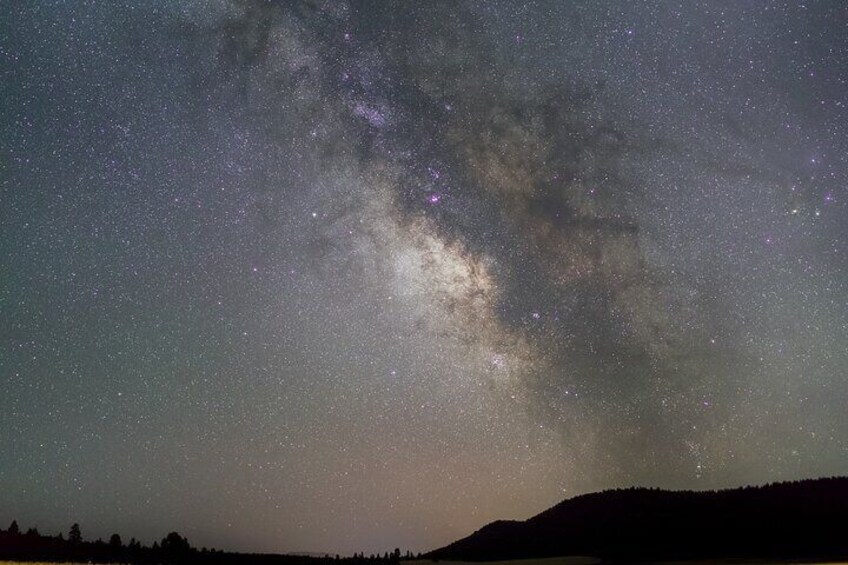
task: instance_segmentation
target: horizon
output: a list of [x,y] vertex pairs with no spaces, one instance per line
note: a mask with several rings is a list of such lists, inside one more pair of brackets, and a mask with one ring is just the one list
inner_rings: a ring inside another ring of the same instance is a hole
[[[488,526],[500,522],[523,522],[548,511],[566,502],[587,496],[633,491],[642,491],[672,493],[691,493],[714,494],[726,492],[769,489],[770,487],[797,485],[805,483],[842,480],[848,482],[848,475],[815,477],[759,484],[751,484],[715,489],[665,489],[661,487],[640,485],[613,488],[574,495],[553,504],[548,508],[524,520],[498,519],[482,525],[466,535],[451,541],[448,545],[480,532]],[[298,551],[294,550],[275,555],[328,558],[340,557],[344,559],[353,558],[360,554],[368,558],[367,552],[360,551],[347,554],[341,554],[322,551]],[[141,543],[142,547],[151,547],[161,543],[165,534],[160,539],[142,540],[130,535],[126,538],[119,532],[111,532],[113,534],[87,538],[82,536],[82,542],[104,542],[112,536],[118,534],[125,546],[135,541]],[[39,536],[66,538],[71,537],[65,532],[60,531],[53,533],[39,530],[37,525],[20,525],[17,520],[12,520],[23,536],[31,527]],[[259,554],[248,549],[237,549],[217,547],[191,546],[194,550],[232,552],[246,554]],[[395,548],[401,550],[401,559],[413,559],[445,547],[435,547],[416,552],[407,549]],[[371,552],[371,558],[381,559],[381,555],[392,553],[387,549],[379,552]],[[0,531],[10,531],[10,527],[5,530],[0,526]],[[74,523],[72,527],[80,524]],[[185,537],[186,542],[191,542]]]
[[151,542],[175,530],[195,545],[266,553],[423,551],[443,546],[497,519],[527,519],[570,497],[642,483],[674,490],[706,490],[848,474],[848,41],[845,5],[829,2],[704,3],[476,0],[441,2],[207,0],[91,3],[50,1],[6,5],[0,27],[0,444],[0,520],[60,532],[76,521],[86,536],[128,535]]

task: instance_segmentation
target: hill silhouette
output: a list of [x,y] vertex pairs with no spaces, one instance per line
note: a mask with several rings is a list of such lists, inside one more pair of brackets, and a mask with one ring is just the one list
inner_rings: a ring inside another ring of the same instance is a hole
[[611,490],[568,499],[525,521],[496,521],[465,538],[428,553],[424,558],[481,561],[578,555],[596,556],[608,561],[737,558],[822,559],[848,558],[848,477],[809,480],[716,491],[671,491],[643,488]]

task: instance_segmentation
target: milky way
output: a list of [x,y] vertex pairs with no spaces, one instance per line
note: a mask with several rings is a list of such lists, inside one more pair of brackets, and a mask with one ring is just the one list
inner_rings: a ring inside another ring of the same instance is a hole
[[839,3],[511,2],[232,2],[44,3],[7,5],[0,26],[0,258],[0,394],[0,525],[13,519],[51,533],[78,521],[89,538],[118,533],[150,541],[176,529],[194,544],[254,551],[373,551],[433,549],[498,518],[526,518],[571,495],[630,484],[699,489],[848,473],[848,322],[846,184],[848,180],[848,9]]

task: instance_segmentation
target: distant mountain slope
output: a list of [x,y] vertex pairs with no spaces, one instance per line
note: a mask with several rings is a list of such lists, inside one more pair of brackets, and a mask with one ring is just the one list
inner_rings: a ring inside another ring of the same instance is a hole
[[848,477],[810,480],[728,490],[699,492],[636,488],[600,492],[568,499],[526,521],[495,521],[467,537],[425,555],[432,559],[469,560],[481,561],[573,555],[589,555],[611,560],[633,560],[735,557],[825,558],[848,557]]

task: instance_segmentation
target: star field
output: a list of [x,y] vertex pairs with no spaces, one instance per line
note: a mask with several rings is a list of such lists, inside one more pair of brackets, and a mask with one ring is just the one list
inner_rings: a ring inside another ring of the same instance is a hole
[[175,529],[196,545],[261,552],[427,550],[454,540],[495,519],[524,519],[571,495],[632,485],[703,489],[848,473],[848,207],[848,7],[840,2],[366,2],[197,1],[6,3],[0,12],[0,525],[13,520],[52,533],[79,521],[87,538],[106,537],[114,531],[149,542]]

